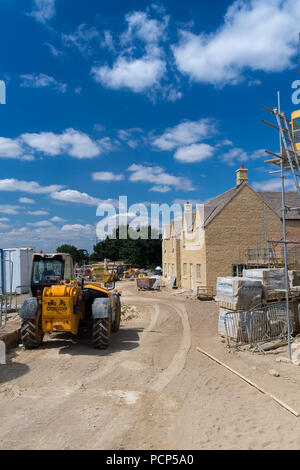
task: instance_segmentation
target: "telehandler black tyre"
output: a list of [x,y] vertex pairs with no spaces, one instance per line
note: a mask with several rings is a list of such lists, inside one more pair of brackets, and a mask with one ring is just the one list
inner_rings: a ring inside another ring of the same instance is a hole
[[116,316],[116,320],[112,323],[112,332],[114,333],[118,332],[120,328],[121,318],[121,305],[120,301],[118,301],[117,308]]
[[40,331],[39,326],[39,321],[38,323],[36,319],[32,319],[28,320],[23,320],[21,327],[21,335],[22,343],[26,350],[27,349],[34,349],[38,348],[41,344],[43,340],[43,333]]
[[109,345],[110,341],[111,329],[111,317],[108,318],[96,319],[93,320],[92,338],[93,346],[97,349],[107,349]]

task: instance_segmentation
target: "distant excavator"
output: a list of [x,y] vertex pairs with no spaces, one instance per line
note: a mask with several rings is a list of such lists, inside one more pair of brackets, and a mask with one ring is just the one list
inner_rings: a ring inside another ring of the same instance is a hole
[[110,342],[111,333],[119,331],[121,318],[121,303],[120,299],[121,293],[115,290],[109,290],[106,286],[106,280],[110,283],[111,277],[104,272],[103,281],[86,283],[82,280],[80,285],[74,278],[74,263],[71,255],[62,253],[50,254],[41,253],[33,255],[31,282],[32,297],[25,300],[20,312],[20,316],[22,320],[21,331],[22,343],[26,349],[34,349],[41,345],[45,333],[64,333],[68,332],[76,336],[82,327],[89,327],[91,335],[91,342],[94,347],[100,349],[106,349]]

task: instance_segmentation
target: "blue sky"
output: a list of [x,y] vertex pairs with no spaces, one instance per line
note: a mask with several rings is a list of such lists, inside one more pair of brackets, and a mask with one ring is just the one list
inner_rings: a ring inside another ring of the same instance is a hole
[[220,1],[215,2],[187,0],[183,2],[110,1],[82,0],[0,0],[0,79],[5,81],[7,89],[7,105],[0,105],[0,156],[1,162],[0,189],[0,246],[30,245],[51,250],[64,241],[89,249],[95,240],[96,208],[100,201],[117,200],[120,195],[127,195],[129,205],[138,202],[171,204],[175,201],[203,202],[235,185],[235,170],[242,164],[249,168],[249,181],[258,189],[278,189],[280,182],[268,174],[264,149],[277,150],[278,140],[276,133],[261,123],[262,118],[271,119],[260,105],[275,106],[277,89],[281,91],[282,106],[287,114],[298,108],[291,100],[293,82],[299,78],[296,60],[300,19],[300,0]]

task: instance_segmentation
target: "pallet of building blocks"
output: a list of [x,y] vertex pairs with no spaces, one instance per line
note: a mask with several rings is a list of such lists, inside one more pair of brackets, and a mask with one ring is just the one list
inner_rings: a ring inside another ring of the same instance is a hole
[[262,293],[262,285],[260,281],[255,280],[242,277],[219,277],[217,280],[217,295],[215,300],[220,304],[218,305],[234,310],[249,309],[261,303]]
[[300,287],[300,271],[298,270],[290,270],[289,273],[289,282],[290,288],[296,287]]
[[278,292],[280,291],[284,291],[285,287],[285,274],[283,268],[263,268],[259,269],[243,269],[243,277],[261,282],[263,291],[263,298],[266,299],[278,298],[278,293],[284,296],[284,292]]

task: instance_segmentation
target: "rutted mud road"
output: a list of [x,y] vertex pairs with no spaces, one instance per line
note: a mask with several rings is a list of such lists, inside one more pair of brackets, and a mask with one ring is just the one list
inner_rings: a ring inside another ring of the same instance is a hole
[[[108,351],[94,351],[85,337],[74,343],[68,336],[54,335],[46,338],[42,347],[34,351],[24,351],[21,347],[10,351],[8,364],[0,367],[0,449],[141,449],[298,448],[300,441],[300,421],[258,392],[196,351],[196,346],[204,347],[232,365],[282,398],[290,400],[289,404],[300,410],[298,394],[300,377],[294,375],[295,384],[280,382],[287,388],[278,389],[278,379],[266,377],[267,362],[257,362],[257,357],[230,355],[221,343],[216,341],[216,305],[212,302],[187,301],[178,296],[160,293],[138,293],[133,283],[125,282],[119,287],[123,290],[123,303],[137,306],[137,316],[123,323],[120,332],[114,335]],[[286,389],[290,394],[287,399]]]
[[[161,414],[158,397],[161,401],[161,405],[171,416],[178,407],[177,402],[162,393],[168,384],[184,367],[191,342],[190,328],[187,314],[183,305],[175,306],[148,298],[131,296],[122,300],[129,305],[133,303],[138,307],[138,317],[125,322],[118,334],[113,335],[111,345],[107,351],[98,351],[91,349],[88,340],[72,341],[69,337],[58,335],[46,337],[43,345],[39,350],[25,351],[20,348],[12,351],[9,356],[9,364],[0,370],[0,407],[1,413],[0,448],[5,449],[44,449],[63,448],[100,449],[138,447],[173,447],[174,443],[168,441],[162,425],[165,419]],[[153,429],[153,421],[157,412],[161,419],[157,429]]]

